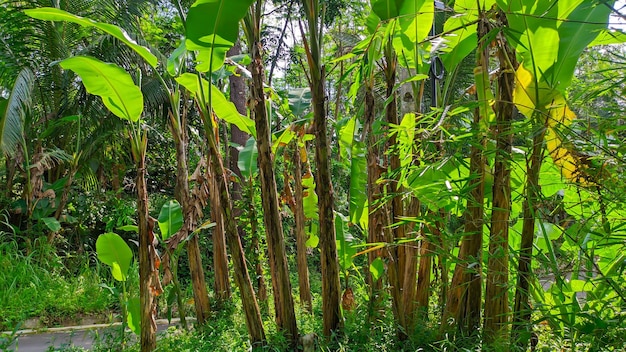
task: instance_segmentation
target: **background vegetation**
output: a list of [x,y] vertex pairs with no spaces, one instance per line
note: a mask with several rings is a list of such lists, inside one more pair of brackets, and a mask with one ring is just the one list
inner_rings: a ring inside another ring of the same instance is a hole
[[[121,320],[138,338],[116,330],[97,337],[96,350],[293,350],[389,351],[404,350],[624,350],[626,323],[624,135],[625,33],[609,28],[623,15],[619,2],[600,0],[352,1],[209,1],[22,1],[0,0],[0,183],[0,330],[15,331],[33,318],[49,328],[95,315],[106,321]],[[156,343],[152,318],[197,318],[165,332]],[[16,336],[2,334],[1,349]]]

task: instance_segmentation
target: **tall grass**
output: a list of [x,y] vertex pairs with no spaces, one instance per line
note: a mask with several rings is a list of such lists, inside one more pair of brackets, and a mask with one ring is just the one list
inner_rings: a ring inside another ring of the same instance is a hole
[[111,307],[113,300],[109,292],[100,287],[102,280],[94,269],[89,267],[89,259],[76,270],[69,271],[63,264],[62,258],[57,255],[54,249],[45,243],[45,239],[41,241],[36,241],[30,254],[24,254],[19,248],[14,234],[4,232],[0,232],[0,330],[12,330],[17,324],[34,317],[39,318],[42,325],[53,326],[61,321],[79,314],[88,313],[103,312]]

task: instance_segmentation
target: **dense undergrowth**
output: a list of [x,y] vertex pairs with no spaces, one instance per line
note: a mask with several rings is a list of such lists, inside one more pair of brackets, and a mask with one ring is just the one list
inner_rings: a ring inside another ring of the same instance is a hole
[[38,318],[41,325],[49,327],[55,326],[71,320],[77,316],[83,314],[105,313],[111,308],[114,301],[113,297],[100,286],[105,281],[100,275],[98,266],[90,265],[90,257],[80,258],[83,263],[77,267],[70,269],[63,264],[63,259],[54,253],[52,248],[45,245],[36,243],[33,250],[26,254],[18,250],[16,242],[0,238],[0,288],[0,330],[13,330],[18,324],[22,325],[27,319]]
[[[96,261],[89,255],[79,258],[73,257],[72,264],[81,263],[76,267],[68,268],[66,264],[69,258],[61,257],[45,245],[34,246],[31,253],[26,254],[18,250],[16,243],[4,237],[0,243],[0,264],[3,269],[0,273],[0,330],[11,330],[19,327],[26,319],[37,317],[43,325],[49,327],[71,321],[72,317],[82,314],[108,313],[113,319],[119,310],[115,298],[105,286],[114,285],[107,270],[101,270]],[[431,307],[430,315],[411,332],[406,340],[399,340],[390,305],[375,308],[368,298],[367,287],[360,278],[351,280],[355,295],[355,307],[349,311],[344,311],[344,333],[327,340],[322,335],[320,273],[311,265],[313,300],[313,314],[298,309],[297,316],[301,335],[314,334],[314,351],[480,351],[481,339],[479,335],[461,337],[440,333],[439,326],[429,322],[436,321],[440,311],[438,307]],[[212,313],[208,324],[188,330],[172,327],[160,334],[157,346],[157,351],[244,351],[251,350],[240,300],[236,289],[231,302],[218,302],[212,297]],[[126,334],[125,340],[120,336],[118,327],[95,333],[93,351],[138,351],[139,347],[135,339]],[[262,351],[290,351],[286,338],[277,330],[273,317],[272,304],[262,312],[267,335],[267,346],[252,349]],[[539,337],[539,350],[550,351],[569,344],[562,343],[545,327]],[[137,274],[130,277],[130,290],[136,290],[138,285]],[[59,351],[82,351],[83,349],[69,345],[55,349]],[[165,317],[165,302],[161,298],[161,318]],[[599,350],[583,343],[580,350]],[[292,278],[293,287],[297,291],[297,276]],[[191,292],[186,292],[190,304]],[[383,298],[382,302],[390,301]]]

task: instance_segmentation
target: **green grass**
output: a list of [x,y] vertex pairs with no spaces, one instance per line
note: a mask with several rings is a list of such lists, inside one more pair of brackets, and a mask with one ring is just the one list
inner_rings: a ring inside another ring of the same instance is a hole
[[6,241],[6,237],[0,241],[0,330],[11,330],[18,324],[22,323],[29,318],[38,317],[43,324],[49,327],[81,314],[104,312],[111,307],[114,300],[110,292],[99,286],[102,281],[97,272],[86,264],[72,271],[67,270],[63,264],[61,258],[43,246],[39,246],[28,255],[21,253],[14,241]]

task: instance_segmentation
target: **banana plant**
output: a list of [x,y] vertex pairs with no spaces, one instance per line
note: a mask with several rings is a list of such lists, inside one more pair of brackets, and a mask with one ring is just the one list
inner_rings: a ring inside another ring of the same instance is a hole
[[[121,335],[122,343],[124,346],[126,342],[125,335],[125,330],[127,325],[136,335],[140,335],[141,328],[140,323],[140,305],[137,297],[129,298],[126,285],[133,257],[132,251],[126,242],[117,233],[109,232],[99,236],[96,242],[96,251],[98,259],[103,263],[110,266],[112,275],[116,281],[121,282],[122,288],[122,292],[118,296],[122,312],[122,318]],[[113,294],[115,289],[109,288]]]
[[[235,280],[240,290],[250,339],[253,346],[265,344],[265,334],[259,308],[249,275],[237,228],[236,220],[233,216],[233,206],[226,179],[226,173],[218,146],[214,125],[214,116],[225,118],[218,110],[221,106],[220,100],[224,95],[210,83],[202,79],[202,73],[212,73],[221,67],[225,59],[226,52],[234,45],[239,33],[239,22],[247,13],[253,1],[247,0],[198,0],[189,9],[186,20],[186,37],[185,44],[188,50],[196,52],[196,68],[199,72],[195,84],[190,83],[185,86],[193,94],[204,128],[204,136],[209,148],[209,157],[218,187],[220,201],[222,208],[227,240],[230,249],[235,270]],[[251,126],[237,126],[255,137],[257,131]],[[235,113],[237,117],[246,118],[239,114],[234,106],[229,103],[224,106]],[[182,81],[178,82],[185,85]]]
[[[153,314],[155,301],[153,296],[161,291],[158,275],[158,267],[155,250],[152,244],[154,236],[149,226],[146,175],[147,130],[140,119],[143,111],[143,94],[130,75],[123,68],[111,63],[106,63],[92,57],[84,56],[75,56],[62,60],[58,64],[64,69],[73,71],[79,76],[88,93],[99,96],[104,104],[114,115],[128,122],[131,151],[137,171],[137,205],[139,213],[139,257],[140,279],[141,323],[141,342],[142,350],[148,351],[156,348],[156,326]],[[71,21],[84,26],[94,26],[112,35],[125,42],[155,68],[157,63],[156,57],[146,48],[138,45],[123,31],[118,27],[84,19],[61,10],[52,8],[38,8],[24,11],[27,15],[37,19],[60,21]]]

